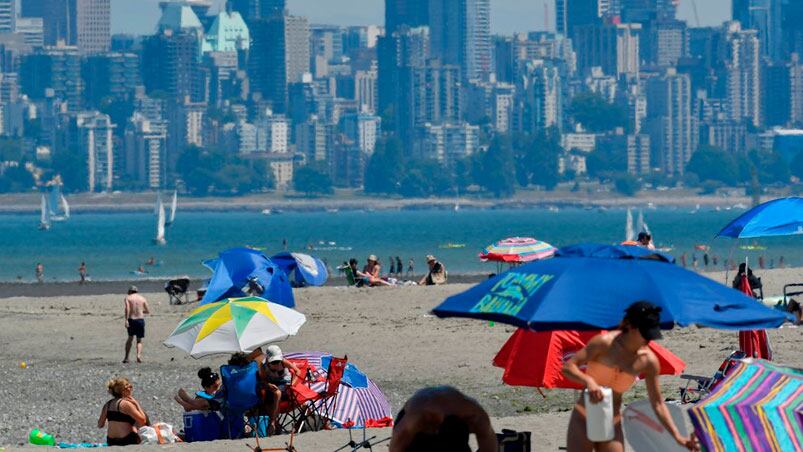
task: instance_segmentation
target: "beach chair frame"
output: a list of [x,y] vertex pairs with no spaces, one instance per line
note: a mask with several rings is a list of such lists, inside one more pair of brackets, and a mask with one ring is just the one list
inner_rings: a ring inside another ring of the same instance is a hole
[[342,358],[337,358],[333,356],[330,360],[324,389],[320,394],[320,399],[310,405],[315,414],[324,420],[323,428],[331,428],[330,421],[337,407],[338,396],[344,373],[348,363],[348,356],[346,355]]
[[707,377],[688,374],[681,374],[680,378],[686,381],[686,385],[680,388],[681,403],[685,404],[690,403],[696,403],[709,394],[716,384],[722,381],[739,360],[746,358],[745,352],[740,351],[733,351],[723,362],[712,377]]

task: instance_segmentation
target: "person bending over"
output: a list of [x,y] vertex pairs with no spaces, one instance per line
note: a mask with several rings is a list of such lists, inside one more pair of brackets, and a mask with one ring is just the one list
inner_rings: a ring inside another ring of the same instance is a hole
[[202,410],[200,411],[219,411],[222,403],[221,391],[222,383],[218,373],[214,372],[210,367],[204,367],[197,372],[200,379],[203,390],[196,392],[196,396],[193,399],[182,387],[174,398],[186,411]]
[[468,441],[470,434],[475,434],[480,452],[496,452],[498,447],[496,437],[487,414],[477,401],[466,396],[456,389],[448,386],[421,389],[417,392],[405,403],[394,424],[390,447],[390,452],[433,452],[437,451],[470,452]]
[[[644,375],[649,399],[659,421],[680,446],[696,451],[697,445],[692,438],[680,435],[664,402],[659,385],[660,366],[657,358],[647,346],[650,341],[661,338],[660,325],[661,308],[644,300],[629,305],[618,330],[605,333],[594,337],[563,366],[563,374],[571,380],[584,386],[589,393],[591,403],[600,403],[603,398],[602,387],[610,387],[613,393],[615,436],[613,440],[605,442],[591,442],[587,437],[584,401],[582,395],[577,401],[571,414],[567,436],[567,451],[574,452],[595,450],[616,452],[625,450],[620,413],[623,394],[629,390],[635,382],[638,375]],[[586,365],[586,372],[579,370],[582,365]]]
[[138,401],[133,398],[132,394],[133,388],[128,379],[124,378],[111,379],[107,384],[107,388],[113,399],[104,404],[98,422],[98,428],[103,428],[107,426],[107,445],[112,446],[122,446],[140,444],[140,438],[137,432],[137,428],[149,424],[148,418]]

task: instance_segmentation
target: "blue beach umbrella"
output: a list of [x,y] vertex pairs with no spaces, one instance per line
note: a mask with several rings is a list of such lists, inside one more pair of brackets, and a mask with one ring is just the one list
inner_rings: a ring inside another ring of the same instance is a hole
[[627,307],[635,301],[646,300],[662,307],[661,325],[664,329],[695,324],[710,327],[735,330],[777,327],[791,318],[784,313],[767,307],[731,288],[673,264],[670,256],[640,247],[584,244],[561,248],[552,259],[537,261],[511,270],[479,284],[464,292],[448,298],[432,311],[439,317],[464,317],[496,321],[534,330],[574,330],[609,329],[617,327]]
[[208,284],[206,293],[200,304],[205,304],[215,302],[228,298],[236,298],[250,296],[243,290],[251,285],[260,287],[262,291],[258,295],[272,302],[288,307],[295,307],[293,292],[287,276],[281,268],[259,251],[247,248],[236,248],[222,251],[217,259],[207,260],[202,263],[214,272]]
[[797,197],[790,197],[777,199],[763,203],[749,210],[734,220],[716,235],[720,237],[743,238],[752,238],[803,234],[803,198]]
[[328,272],[324,263],[319,259],[308,254],[298,253],[282,252],[275,255],[271,256],[271,260],[283,270],[288,276],[293,275],[294,282],[299,286],[321,286],[325,284],[328,278]]

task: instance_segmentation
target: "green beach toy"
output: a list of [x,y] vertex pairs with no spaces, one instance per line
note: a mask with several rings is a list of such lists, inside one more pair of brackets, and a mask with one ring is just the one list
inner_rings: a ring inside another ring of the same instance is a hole
[[33,429],[29,435],[29,441],[31,444],[43,446],[55,446],[55,438],[51,435],[44,432],[38,429]]

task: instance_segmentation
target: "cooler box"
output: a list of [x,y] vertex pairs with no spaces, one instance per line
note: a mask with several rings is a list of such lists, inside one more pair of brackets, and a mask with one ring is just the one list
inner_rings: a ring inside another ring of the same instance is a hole
[[222,423],[221,419],[217,413],[213,411],[192,411],[184,414],[184,430],[186,442],[192,442],[211,441],[221,439]]

